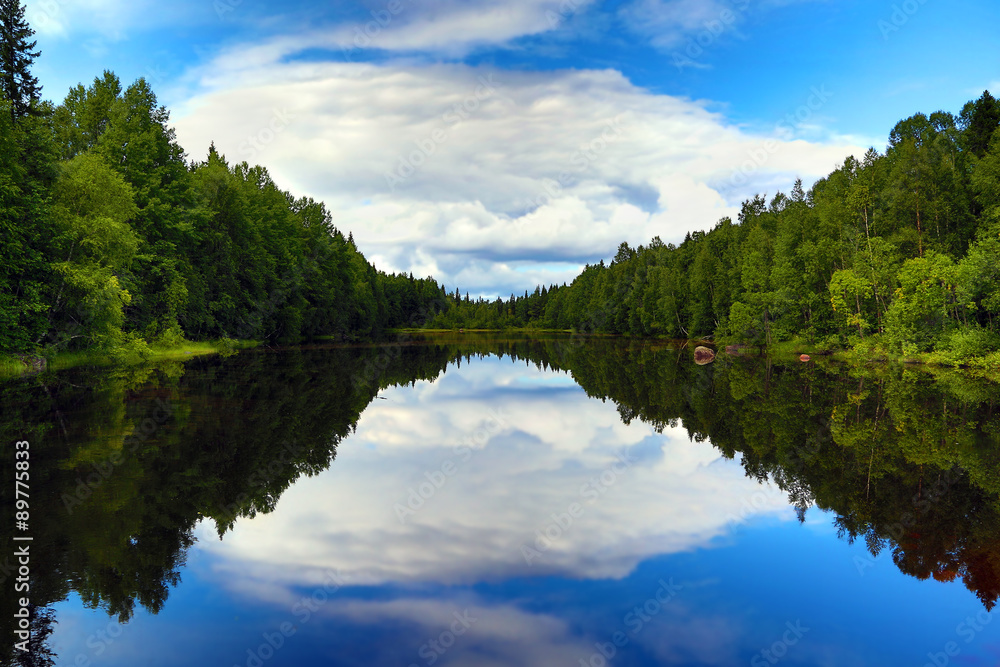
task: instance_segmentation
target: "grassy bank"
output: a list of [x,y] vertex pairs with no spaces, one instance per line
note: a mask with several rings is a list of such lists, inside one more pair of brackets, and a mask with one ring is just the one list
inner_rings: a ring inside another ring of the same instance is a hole
[[1000,351],[981,351],[957,350],[941,350],[904,354],[895,353],[876,342],[871,344],[860,344],[837,353],[837,357],[847,362],[856,364],[885,363],[898,363],[922,365],[946,368],[957,368],[974,375],[995,379],[1000,378]]
[[[741,345],[743,354],[762,355],[781,361],[798,361],[801,354],[809,355],[814,361],[824,359],[856,365],[884,363],[894,363],[920,365],[932,368],[955,369],[971,375],[1000,381],[1000,352],[987,351],[975,346],[960,347],[954,350],[904,354],[891,351],[877,336],[871,336],[852,346],[846,346],[835,341],[816,341],[801,337],[785,341],[774,342],[767,346],[753,345],[734,340],[721,340],[717,341],[701,339],[681,340],[665,338],[649,339],[667,341],[676,346],[693,348],[699,345],[706,345],[724,354],[727,345]],[[574,334],[572,330],[548,329],[519,327],[500,329],[443,329],[435,328],[421,329],[409,328],[392,330],[393,334],[522,334],[526,335],[547,334]],[[615,334],[587,334],[588,336],[604,338],[629,338]]]
[[[954,369],[972,376],[1000,380],[1000,351],[977,355],[971,351],[900,354],[891,351],[875,338],[866,339],[852,348],[797,338],[764,346],[741,344],[737,341],[650,339],[692,349],[699,345],[708,345],[724,355],[727,345],[742,345],[741,354],[766,356],[779,361],[797,361],[802,354],[807,354],[815,360],[824,359],[858,365],[897,363],[919,365],[931,368]],[[84,365],[127,366],[165,361],[180,361],[196,356],[211,354],[232,354],[239,350],[258,346],[258,341],[221,340],[200,342],[184,341],[172,346],[150,346],[145,354],[127,358],[98,351],[61,352],[47,355],[0,355],[0,378],[14,377],[38,370],[39,361],[44,360],[46,370],[61,370]],[[575,333],[569,330],[529,328],[487,329],[436,329],[403,328],[387,331],[393,335],[456,335],[463,334],[567,335]],[[586,334],[595,338],[629,338],[611,334]]]
[[[797,360],[801,354],[808,354],[814,360],[827,359],[855,366],[887,364],[903,364],[923,367],[928,370],[954,371],[970,377],[978,377],[1000,382],[1000,351],[995,351],[972,348],[926,352],[899,353],[892,350],[876,337],[870,337],[850,346],[835,345],[801,339],[780,342],[761,348],[751,346],[746,348],[746,353],[753,354],[759,352],[772,358],[784,361]],[[718,343],[719,350],[724,350],[727,342]]]
[[30,366],[19,358],[12,355],[0,355],[0,378],[15,376],[30,371]]
[[39,360],[44,360],[46,370],[57,371],[79,366],[92,366],[131,365],[182,360],[197,356],[211,354],[231,354],[241,349],[253,348],[259,344],[255,341],[235,341],[228,339],[197,342],[186,341],[170,346],[150,346],[148,353],[125,359],[103,352],[86,350],[51,354],[27,355],[0,355],[0,378],[15,377],[38,369]]

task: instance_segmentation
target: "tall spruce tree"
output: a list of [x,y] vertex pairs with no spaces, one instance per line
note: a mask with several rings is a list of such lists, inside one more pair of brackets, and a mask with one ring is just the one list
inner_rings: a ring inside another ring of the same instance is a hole
[[36,58],[40,55],[40,51],[35,51],[36,41],[29,41],[35,33],[24,17],[25,7],[17,0],[0,0],[0,83],[5,98],[12,102],[11,112],[15,121],[30,113],[33,103],[38,101],[41,89],[37,79],[31,73],[30,68]]
[[969,102],[964,106],[959,119],[959,123],[963,130],[965,147],[977,157],[983,157],[988,151],[991,139],[1000,126],[1000,102],[993,97],[989,91],[985,91],[979,99]]

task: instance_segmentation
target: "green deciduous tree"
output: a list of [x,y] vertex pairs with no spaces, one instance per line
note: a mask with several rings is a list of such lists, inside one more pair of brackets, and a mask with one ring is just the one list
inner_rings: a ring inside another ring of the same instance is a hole
[[832,307],[845,321],[848,327],[856,327],[859,336],[863,337],[866,333],[872,329],[872,323],[866,317],[866,308],[874,293],[874,288],[871,282],[851,269],[841,269],[834,274],[829,285],[829,289]]
[[63,158],[69,159],[84,151],[95,147],[111,122],[112,107],[119,101],[122,91],[120,80],[113,72],[105,71],[101,77],[97,77],[87,89],[81,84],[71,88],[63,103],[55,109],[53,121]]
[[134,259],[140,240],[128,222],[137,212],[132,188],[96,155],[84,154],[66,163],[55,188],[53,214],[58,234],[56,241],[57,255],[52,267],[61,280],[53,308],[54,318],[53,326],[63,334],[60,338],[68,342],[80,339],[92,347],[114,353],[131,354],[144,352],[145,346],[139,337],[122,332],[125,321],[124,309],[133,299],[118,277]]
[[893,302],[888,311],[886,321],[886,335],[890,343],[897,351],[908,354],[930,350],[941,338],[943,334],[958,324],[960,303],[957,294],[958,270],[951,258],[935,251],[928,251],[924,257],[910,259],[903,263],[898,275],[899,286],[896,290]]

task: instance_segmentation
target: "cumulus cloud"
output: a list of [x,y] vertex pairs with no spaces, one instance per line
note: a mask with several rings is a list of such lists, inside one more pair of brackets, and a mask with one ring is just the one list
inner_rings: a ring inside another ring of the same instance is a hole
[[327,201],[340,228],[352,231],[362,250],[386,270],[428,275],[476,294],[503,294],[569,278],[583,263],[610,256],[621,240],[642,244],[657,234],[668,242],[736,213],[739,201],[762,185],[823,176],[850,154],[864,151],[843,141],[806,141],[786,129],[767,135],[742,131],[702,102],[650,92],[632,84],[617,71],[506,72],[460,64],[430,65],[279,61],[277,52],[266,45],[226,53],[188,79],[188,90],[174,90],[178,138],[196,156],[212,141],[231,160],[265,163],[282,186]]

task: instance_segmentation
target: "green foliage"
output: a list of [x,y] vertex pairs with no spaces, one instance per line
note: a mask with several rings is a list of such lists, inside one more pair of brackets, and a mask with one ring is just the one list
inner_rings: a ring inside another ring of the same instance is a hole
[[151,344],[164,349],[170,349],[179,347],[183,345],[187,342],[184,336],[184,333],[179,324],[174,324],[162,332]]
[[129,356],[139,347],[136,337],[125,335],[122,330],[125,320],[124,309],[133,299],[118,277],[133,261],[139,245],[139,239],[128,222],[136,212],[133,189],[96,155],[83,154],[65,163],[55,187],[52,214],[57,232],[55,243],[57,259],[51,264],[55,273],[61,280],[53,309],[56,330],[65,331],[69,340],[79,338],[97,349],[111,351],[126,345]]
[[1000,220],[1000,133],[995,132],[992,139],[988,145],[977,158],[972,160],[972,165],[970,179],[972,188],[976,196],[976,202],[983,210],[984,218],[989,225],[996,225]]
[[1000,123],[1000,103],[991,95],[989,91],[985,91],[977,101],[971,101],[964,106],[960,116],[960,124],[963,129],[963,145],[968,152],[977,157],[982,157],[988,150],[992,139]]
[[982,238],[971,246],[968,253],[960,262],[958,268],[959,291],[964,304],[974,312],[980,324],[991,327],[995,318],[1000,312],[1000,235],[988,230]]
[[940,349],[946,352],[951,360],[956,363],[961,363],[977,357],[984,357],[1000,349],[1000,335],[991,330],[976,326],[964,326],[951,332],[944,337],[939,345]]
[[215,342],[220,353],[223,357],[234,355],[237,349],[237,342],[229,338],[222,338]]
[[728,321],[728,332],[730,336],[736,339],[752,343],[764,344],[764,329],[762,313],[750,306],[741,302],[737,302],[732,305]]
[[106,71],[88,87],[75,86],[60,106],[37,105],[40,113],[13,123],[14,114],[0,116],[0,225],[5,239],[0,255],[0,352],[32,351],[39,345],[55,350],[93,348],[125,361],[145,358],[150,346],[172,348],[189,340],[229,338],[295,342],[312,336],[367,337],[405,323],[421,325],[438,310],[444,292],[434,280],[384,274],[376,270],[335,226],[323,204],[295,197],[277,187],[264,167],[229,163],[211,147],[206,161],[188,164],[169,124],[169,114],[143,78],[124,88],[114,74]]
[[948,256],[929,251],[926,256],[908,260],[902,265],[898,277],[899,286],[887,315],[887,339],[893,350],[907,355],[930,350],[946,332],[959,322],[959,305],[956,292],[958,275],[957,267]]
[[0,102],[0,236],[3,240],[0,244],[0,351],[30,351],[45,329],[45,314],[48,309],[46,289],[50,278],[46,257],[48,233],[37,200],[32,196],[30,180],[25,165],[26,157],[23,147],[23,136],[14,125],[9,110],[10,102]]
[[0,0],[0,87],[6,100],[10,102],[10,114],[15,121],[28,115],[38,101],[41,89],[37,79],[30,71],[31,65],[41,52],[34,51],[37,41],[29,41],[35,33],[24,17],[25,7],[19,0]]
[[1000,307],[1000,106],[988,93],[964,109],[959,119],[946,112],[914,115],[893,127],[885,156],[870,148],[860,160],[853,157],[807,191],[796,181],[790,195],[776,193],[769,203],[760,195],[743,202],[737,223],[725,218],[709,231],[690,233],[678,247],[655,238],[647,247],[620,245],[611,264],[590,265],[570,284],[492,302],[448,298],[448,310],[430,322],[432,327],[571,329],[578,332],[686,338],[712,337],[769,346],[792,338],[827,344],[848,340],[865,357],[948,350],[952,344],[966,352],[970,347],[969,331],[997,332]]
[[[743,203],[737,222],[724,217],[710,231],[689,233],[678,246],[655,237],[647,246],[621,243],[611,261],[588,265],[570,284],[537,287],[533,292],[490,300],[447,292],[431,278],[381,273],[364,258],[350,234],[339,231],[324,204],[282,191],[264,167],[230,163],[211,146],[204,161],[188,161],[169,124],[169,114],[144,78],[124,87],[114,73],[106,71],[88,86],[76,85],[57,107],[31,100],[30,84],[19,88],[33,112],[23,114],[12,92],[0,116],[0,353],[35,352],[38,348],[120,350],[123,358],[142,358],[149,348],[225,338],[288,343],[319,336],[342,339],[374,337],[391,327],[560,329],[586,334],[730,339],[768,346],[788,340],[861,342],[873,336],[898,354],[969,345],[951,334],[960,327],[996,331],[1000,305],[1000,133],[1000,105],[988,93],[965,107],[958,118],[946,112],[914,115],[893,127],[885,156],[871,149],[859,160],[853,157],[807,191],[798,180],[788,195],[756,196]],[[24,41],[20,64],[0,63],[4,75],[27,83],[33,46]],[[20,4],[1,3],[12,27],[22,18]]]
[[842,269],[833,274],[829,286],[832,308],[844,318],[845,324],[849,327],[857,327],[859,336],[862,337],[872,329],[872,323],[865,318],[863,303],[867,305],[872,299],[874,292],[874,287],[871,281],[860,275],[852,269]]

